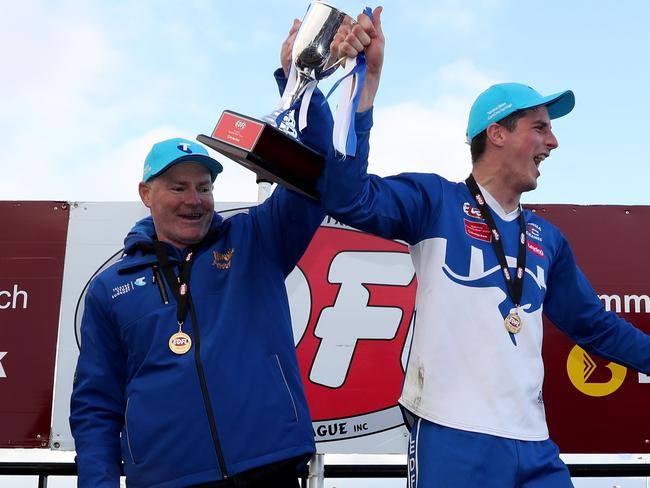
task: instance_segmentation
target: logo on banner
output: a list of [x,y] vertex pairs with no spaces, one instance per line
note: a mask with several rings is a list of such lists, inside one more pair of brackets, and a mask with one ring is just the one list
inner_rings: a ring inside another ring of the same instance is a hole
[[321,227],[287,283],[297,351],[317,442],[334,441],[364,436],[401,426],[403,421],[397,402],[403,380],[407,339],[414,313],[416,279],[406,245],[348,229]]
[[594,361],[588,353],[576,344],[571,351],[567,360],[567,373],[572,384],[581,392],[586,395],[594,397],[601,397],[609,395],[618,390],[625,380],[627,368],[613,362],[609,362],[605,367],[610,371],[605,374],[605,378],[592,378],[592,376],[601,376],[596,373],[603,372],[602,367],[598,367]]

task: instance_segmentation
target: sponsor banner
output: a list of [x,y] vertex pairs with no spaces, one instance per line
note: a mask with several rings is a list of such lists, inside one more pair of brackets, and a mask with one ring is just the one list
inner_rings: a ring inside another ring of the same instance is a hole
[[0,213],[3,223],[3,231],[0,235],[0,448],[30,448],[47,446],[49,441],[57,334],[68,217],[68,205],[61,202],[6,202],[0,202]]
[[68,423],[70,398],[75,367],[79,351],[77,329],[76,325],[80,322],[83,311],[83,298],[87,286],[91,278],[120,255],[123,247],[123,239],[135,222],[150,213],[140,202],[118,203],[92,203],[82,202],[71,204],[68,237],[65,255],[65,269],[63,277],[59,336],[57,350],[57,366],[50,446],[54,449],[73,450],[74,446]]
[[[544,395],[550,434],[563,453],[650,453],[650,421],[647,416],[650,403],[650,387],[647,376],[583,351],[546,319],[544,335],[545,378]],[[650,207],[542,205],[534,205],[529,207],[560,228],[570,243],[579,266],[589,279],[606,309],[614,311],[645,332],[650,334],[650,261],[644,256],[642,243],[650,241]],[[529,228],[526,233],[531,243],[543,241],[545,228]]]
[[[326,219],[294,272],[287,279],[296,348],[311,409],[319,453],[405,453],[408,440],[397,403],[401,388],[414,314],[416,281],[406,245],[371,236]],[[581,351],[550,323],[546,324],[544,350],[546,365],[545,399],[551,435],[564,453],[650,452],[650,435],[646,412],[650,399],[650,378]],[[530,207],[561,228],[573,246],[577,260],[607,308],[617,311],[646,332],[650,332],[650,292],[646,277],[650,272],[650,261],[643,259],[638,244],[649,237],[650,207],[580,207],[553,205]],[[91,278],[120,255],[123,237],[134,222],[148,212],[141,204],[80,204],[71,209],[61,312],[51,446],[55,449],[74,449],[68,426],[69,398],[78,349],[77,337],[83,306],[83,294]],[[544,225],[528,225],[526,230],[530,252],[542,251]],[[480,218],[470,206],[462,217],[472,224],[465,228],[476,238],[490,238],[477,227]]]

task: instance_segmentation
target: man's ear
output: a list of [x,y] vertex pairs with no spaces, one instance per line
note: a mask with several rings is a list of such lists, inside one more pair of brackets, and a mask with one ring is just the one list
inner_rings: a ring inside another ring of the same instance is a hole
[[499,147],[503,146],[504,142],[504,138],[505,134],[504,133],[507,129],[503,126],[497,123],[492,123],[487,127],[486,131],[487,139],[494,145]]
[[138,189],[140,197],[142,201],[147,208],[151,208],[151,188],[149,183],[144,182],[140,182]]

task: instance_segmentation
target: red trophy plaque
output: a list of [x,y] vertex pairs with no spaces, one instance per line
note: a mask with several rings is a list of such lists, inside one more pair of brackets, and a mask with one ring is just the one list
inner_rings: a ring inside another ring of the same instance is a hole
[[316,189],[316,183],[324,164],[324,157],[315,151],[268,123],[225,110],[210,137],[202,134],[196,137],[202,143],[221,153],[256,173],[258,180],[274,182],[317,199],[320,195]]

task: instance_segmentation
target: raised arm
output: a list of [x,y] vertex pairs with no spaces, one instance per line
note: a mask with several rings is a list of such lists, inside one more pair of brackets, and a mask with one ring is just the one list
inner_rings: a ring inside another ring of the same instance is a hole
[[364,13],[358,15],[356,25],[344,24],[335,38],[334,45],[338,50],[339,56],[355,57],[361,52],[365,52],[366,62],[366,74],[357,112],[364,112],[372,107],[379,85],[383,63],[384,55],[385,40],[381,24],[381,14],[384,9],[380,6],[375,8],[372,14],[372,18]]
[[372,109],[379,86],[384,57],[385,39],[381,25],[382,7],[376,7],[371,17],[363,13],[359,15],[356,24],[343,26],[334,40],[340,56],[354,57],[362,51],[366,55],[366,74],[356,115],[355,126],[357,138],[356,153],[354,157],[347,157],[337,154],[327,160],[323,181],[322,201],[329,214],[350,226],[388,238],[405,240],[412,243],[418,240],[426,216],[436,215],[437,180],[424,175],[405,175],[383,178],[368,173],[369,140],[372,123]]

